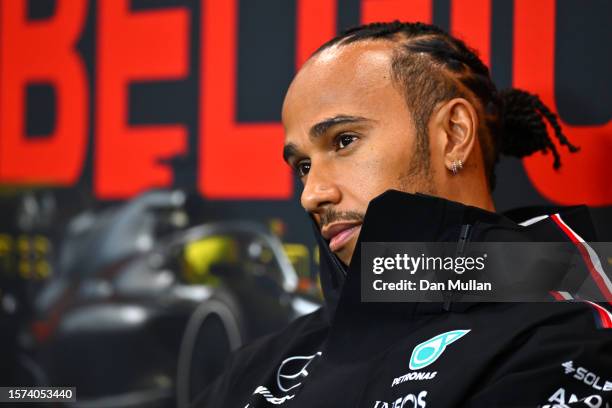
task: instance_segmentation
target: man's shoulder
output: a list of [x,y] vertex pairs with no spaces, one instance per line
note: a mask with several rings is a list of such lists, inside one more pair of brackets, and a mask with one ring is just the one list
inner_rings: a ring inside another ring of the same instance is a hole
[[232,353],[222,375],[218,377],[216,381],[200,393],[192,406],[198,407],[219,406],[215,403],[221,401],[225,403],[238,396],[250,395],[258,384],[266,383],[271,370],[278,366],[279,361],[287,354],[288,350],[292,350],[323,342],[327,333],[329,326],[326,307],[322,307],[312,312],[297,318],[280,331],[259,338],[241,347]]
[[256,363],[260,360],[270,361],[272,353],[275,355],[281,353],[285,349],[299,343],[311,341],[322,341],[327,333],[329,326],[329,321],[327,315],[327,309],[323,306],[318,309],[310,313],[297,318],[284,328],[279,331],[259,338],[241,347],[234,353],[235,359],[242,357],[243,364]]
[[528,338],[538,337],[569,341],[583,341],[587,339],[608,341],[612,339],[612,306],[608,303],[599,303],[587,301],[562,301],[558,302],[520,303],[482,304],[473,309],[477,321],[489,327],[494,327],[496,333],[506,333],[516,341],[524,340]]

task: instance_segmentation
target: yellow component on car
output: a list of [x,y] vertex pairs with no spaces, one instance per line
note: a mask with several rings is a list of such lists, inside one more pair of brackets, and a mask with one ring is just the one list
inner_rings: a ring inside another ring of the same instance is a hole
[[210,273],[211,266],[215,264],[238,264],[238,250],[236,241],[233,238],[225,236],[211,236],[190,243],[186,245],[183,252],[184,274],[186,280],[190,283],[206,284],[216,286],[219,284],[219,278]]

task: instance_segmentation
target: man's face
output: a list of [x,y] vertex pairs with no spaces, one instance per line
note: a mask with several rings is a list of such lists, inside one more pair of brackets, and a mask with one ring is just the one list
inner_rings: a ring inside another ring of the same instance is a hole
[[329,48],[310,60],[297,75],[287,93],[283,108],[283,122],[285,129],[285,159],[296,170],[304,185],[300,203],[315,219],[331,249],[347,266],[353,253],[365,211],[370,200],[391,188],[409,192],[433,192],[430,174],[423,167],[416,151],[416,131],[402,94],[391,79],[391,44],[382,41],[374,42],[364,41],[345,46]]

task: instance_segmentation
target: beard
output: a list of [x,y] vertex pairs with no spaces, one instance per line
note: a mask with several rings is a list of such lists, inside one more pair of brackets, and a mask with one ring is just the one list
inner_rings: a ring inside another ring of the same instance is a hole
[[322,228],[326,225],[334,222],[341,221],[357,221],[362,223],[366,214],[356,211],[335,211],[333,208],[329,207],[321,214],[320,224],[320,228]]
[[417,146],[406,171],[399,175],[397,181],[399,190],[408,193],[419,193],[431,195],[436,195],[436,190],[429,158],[430,153],[427,144],[417,142]]

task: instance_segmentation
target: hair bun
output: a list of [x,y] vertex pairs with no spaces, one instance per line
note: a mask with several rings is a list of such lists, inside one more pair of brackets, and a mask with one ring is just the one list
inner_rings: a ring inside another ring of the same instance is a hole
[[577,152],[579,148],[571,144],[563,133],[557,117],[540,99],[537,95],[518,89],[508,89],[500,92],[502,131],[498,144],[500,153],[516,157],[524,157],[532,154],[537,151],[547,152],[551,150],[554,157],[553,168],[558,169],[561,164],[559,153],[549,134],[545,121],[549,123],[554,130],[555,134],[561,145],[567,146],[570,152]]

